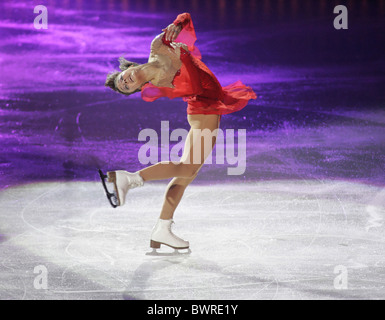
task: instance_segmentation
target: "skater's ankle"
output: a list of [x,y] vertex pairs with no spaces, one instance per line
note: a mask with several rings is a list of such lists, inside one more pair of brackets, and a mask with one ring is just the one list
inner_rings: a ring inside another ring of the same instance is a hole
[[140,177],[143,181],[143,182],[147,181],[146,177],[145,176],[142,172],[141,170],[136,172]]
[[160,220],[172,220],[173,218],[173,214],[165,213],[161,213],[161,215],[159,217]]

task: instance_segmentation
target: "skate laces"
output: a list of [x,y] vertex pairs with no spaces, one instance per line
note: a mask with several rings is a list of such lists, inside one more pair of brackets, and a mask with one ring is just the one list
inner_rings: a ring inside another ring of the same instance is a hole
[[170,229],[172,229],[172,225],[176,223],[172,220],[171,221],[171,222],[168,227],[169,230],[172,234],[172,230]]
[[142,177],[140,176],[138,172],[137,172],[130,174],[130,179],[129,184],[130,188],[133,188],[141,186],[144,184]]
[[172,225],[176,223],[172,220],[169,226],[168,227],[169,230],[172,236],[176,239],[181,241],[185,241],[179,237],[172,232]]

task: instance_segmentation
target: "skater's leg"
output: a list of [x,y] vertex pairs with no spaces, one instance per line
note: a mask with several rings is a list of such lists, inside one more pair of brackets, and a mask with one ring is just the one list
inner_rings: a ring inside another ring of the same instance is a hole
[[[172,219],[176,208],[179,203],[188,184],[193,181],[208,155],[210,154],[216,140],[216,131],[214,136],[206,131],[202,131],[202,136],[191,135],[191,129],[189,135],[187,136],[183,155],[180,163],[192,163],[191,159],[197,158],[200,160],[193,174],[187,178],[179,177],[174,178],[169,184],[165,193],[164,202],[160,218],[154,228],[152,233],[150,247],[159,249],[162,244],[178,249],[189,248],[189,242],[182,239],[177,236],[171,231]],[[220,117],[215,115],[195,115],[188,118],[192,129],[196,128],[201,129],[208,129],[213,131],[219,127],[219,123]]]
[[[204,161],[210,153],[212,149],[212,144],[204,141],[211,136],[213,131],[219,127],[220,115],[200,115],[189,115],[188,118],[191,128],[186,139],[184,153],[180,162],[176,163],[164,161],[145,168],[139,171],[140,176],[142,177],[143,181],[160,180],[172,178],[176,177],[188,179],[192,178],[196,175]],[[197,156],[192,151],[194,145],[198,145],[198,138],[200,141],[200,147],[195,151],[201,154]],[[202,130],[202,135],[199,135],[199,130]],[[204,131],[206,128],[208,131]],[[215,141],[215,136],[213,136],[213,137]]]
[[140,175],[144,181],[159,180],[174,178],[189,179],[193,177],[196,173],[200,166],[200,162],[194,164],[192,159],[188,158],[188,152],[190,149],[190,145],[193,145],[193,128],[191,127],[189,132],[186,138],[184,148],[184,152],[180,161],[178,162],[165,161],[159,162],[151,166],[145,168],[139,171]]
[[187,178],[193,177],[200,165],[188,164],[180,162],[176,163],[172,162],[164,161],[163,162],[159,162],[151,166],[145,168],[139,171],[140,176],[142,177],[143,181],[149,181],[169,179],[174,177]]
[[[208,148],[204,146],[204,137],[201,137],[201,145],[200,156],[201,154],[200,165],[195,170],[194,175],[188,178],[177,177],[172,179],[168,185],[166,191],[160,218],[165,220],[172,219],[176,208],[180,202],[181,199],[187,186],[194,180],[207,157],[211,153],[216,141],[216,136],[213,136],[212,140]],[[213,115],[203,117],[193,117],[189,119],[192,129],[197,128],[202,129],[207,128],[212,131],[219,128],[219,118]],[[194,145],[192,140],[189,145],[186,138],[186,143],[183,155],[181,160],[192,159],[194,156]],[[192,139],[190,135],[187,138]]]
[[168,185],[165,194],[161,213],[159,218],[165,220],[172,219],[176,208],[180,202],[183,196],[185,190],[188,185],[195,179],[196,174],[193,178],[173,178]]

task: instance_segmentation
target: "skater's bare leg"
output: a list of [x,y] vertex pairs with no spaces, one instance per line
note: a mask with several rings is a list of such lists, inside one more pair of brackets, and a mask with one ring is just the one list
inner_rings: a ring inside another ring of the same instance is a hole
[[[159,162],[151,166],[145,168],[139,171],[139,173],[144,181],[159,180],[167,179],[172,178],[180,178],[189,179],[193,177],[199,169],[201,165],[200,159],[198,162],[194,163],[193,158],[189,156],[190,150],[193,146],[193,128],[192,126],[186,138],[184,148],[184,152],[181,158],[180,162],[175,163],[168,161]],[[203,149],[201,144],[201,151]]]
[[179,204],[183,196],[184,192],[187,187],[195,178],[195,175],[194,178],[173,178],[167,187],[160,216],[160,218],[165,220],[172,219],[176,208]]
[[[194,174],[187,178],[179,177],[173,178],[167,187],[161,213],[160,218],[165,220],[172,219],[176,208],[183,196],[185,190],[190,183],[194,180],[207,157],[211,153],[216,141],[216,136],[212,136],[212,140],[208,148],[204,146],[204,136],[201,137],[200,164],[194,168]],[[212,115],[202,117],[200,114],[200,117],[190,117],[189,121],[191,126],[191,129],[187,137],[183,155],[181,160],[184,161],[188,158],[191,163],[194,156],[194,144],[192,132],[192,129],[197,128],[202,129],[207,128],[212,131],[219,128],[219,116]]]
[[212,150],[211,144],[204,143],[204,136],[201,137],[201,149],[196,151],[200,152],[200,157],[193,157],[194,139],[200,138],[193,134],[193,129],[197,129],[202,130],[207,129],[211,132],[219,128],[219,123],[220,115],[203,115],[199,114],[197,115],[188,115],[188,120],[191,127],[190,131],[186,139],[184,153],[180,162],[176,163],[164,161],[145,168],[138,172],[144,181],[159,180],[167,179],[176,177],[181,178],[186,178],[188,179],[194,177],[199,170],[202,164]]
[[148,181],[169,179],[174,177],[187,178],[192,177],[195,173],[199,167],[199,165],[193,164],[189,164],[178,162],[180,163],[176,163],[165,161],[159,162],[151,166],[145,168],[139,171],[140,176],[142,177],[143,181]]

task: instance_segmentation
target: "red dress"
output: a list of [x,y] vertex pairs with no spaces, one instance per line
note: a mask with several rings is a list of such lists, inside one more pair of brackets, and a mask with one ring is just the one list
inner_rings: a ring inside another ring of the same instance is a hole
[[[142,99],[146,101],[151,102],[161,97],[167,97],[171,99],[178,97],[182,97],[188,103],[187,114],[216,114],[220,115],[232,113],[240,110],[245,107],[250,99],[258,98],[252,88],[245,85],[239,80],[223,88],[215,76],[201,60],[201,55],[199,50],[194,44],[197,39],[195,33],[194,27],[189,13],[179,14],[173,23],[183,27],[175,41],[187,44],[188,52],[182,48],[180,58],[182,62],[182,66],[175,76],[172,83],[174,88],[156,86],[150,83],[145,84],[142,88],[141,93]],[[162,40],[165,45],[171,46],[169,41],[163,36]]]

